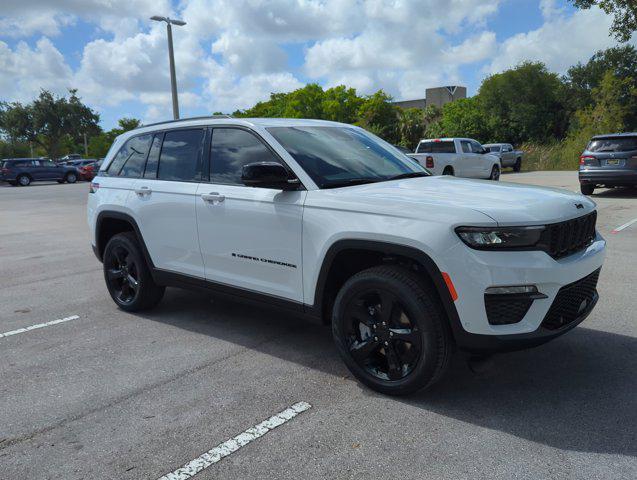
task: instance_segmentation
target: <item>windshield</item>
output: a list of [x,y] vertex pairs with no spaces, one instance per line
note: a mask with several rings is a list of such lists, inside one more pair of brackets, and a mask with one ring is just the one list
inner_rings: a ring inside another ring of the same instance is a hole
[[272,127],[267,129],[307,173],[320,188],[333,188],[343,186],[430,175],[424,168],[380,139],[362,130],[346,127],[314,126],[300,127]]
[[606,152],[624,152],[637,150],[637,137],[621,137],[623,138],[616,137],[612,138],[600,138],[592,140],[587,148],[588,151],[601,153]]

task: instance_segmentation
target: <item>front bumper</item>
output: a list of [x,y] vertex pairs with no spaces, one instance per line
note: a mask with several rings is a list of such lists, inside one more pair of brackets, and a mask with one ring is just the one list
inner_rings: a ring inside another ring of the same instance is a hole
[[587,169],[579,170],[579,183],[585,185],[596,185],[596,184],[612,186],[624,186],[637,185],[637,170],[623,169],[617,169],[599,168],[597,169]]
[[[445,257],[445,265],[441,265],[451,277],[459,297],[454,304],[459,318],[451,320],[454,336],[460,349],[473,351],[517,350],[545,343],[571,329],[586,318],[597,301],[597,296],[576,319],[560,329],[548,330],[541,326],[561,289],[590,275],[602,266],[605,255],[605,241],[598,233],[594,242],[585,249],[560,259],[554,259],[544,252],[534,251],[500,252],[473,250],[463,244],[454,246]],[[489,323],[485,307],[484,292],[488,288],[493,286],[535,285],[546,298],[534,300],[527,312],[519,322],[506,325],[493,325]]]

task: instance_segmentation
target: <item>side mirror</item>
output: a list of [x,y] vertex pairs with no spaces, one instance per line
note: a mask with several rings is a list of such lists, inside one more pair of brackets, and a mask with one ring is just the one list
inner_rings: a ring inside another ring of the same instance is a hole
[[281,164],[274,162],[259,162],[243,165],[241,180],[244,185],[254,187],[269,188],[281,190],[296,190],[300,183],[297,178],[291,177],[287,169]]

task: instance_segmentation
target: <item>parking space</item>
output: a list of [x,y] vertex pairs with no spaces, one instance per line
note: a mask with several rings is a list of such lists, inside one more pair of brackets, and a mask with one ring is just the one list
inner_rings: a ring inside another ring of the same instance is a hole
[[[0,478],[127,479],[190,478],[202,464],[208,467],[194,478],[406,478],[635,478],[637,474],[637,396],[637,342],[635,282],[637,267],[637,222],[616,230],[637,218],[637,190],[601,190],[592,197],[599,205],[598,228],[608,241],[608,256],[599,281],[600,301],[592,315],[574,331],[540,348],[496,357],[491,368],[480,374],[470,372],[462,355],[455,356],[449,375],[431,390],[403,398],[384,397],[356,383],[339,359],[329,329],[289,314],[171,288],[157,309],[141,315],[119,311],[106,292],[100,265],[91,252],[85,214],[88,184],[60,185],[56,183],[23,188],[0,187],[0,335],[38,324],[38,328],[0,337],[0,399]],[[537,172],[504,175],[501,180],[577,189],[577,172]]]

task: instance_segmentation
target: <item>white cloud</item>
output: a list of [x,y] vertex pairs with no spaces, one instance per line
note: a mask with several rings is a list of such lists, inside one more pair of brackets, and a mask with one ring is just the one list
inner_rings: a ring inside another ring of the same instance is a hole
[[[485,73],[497,72],[526,60],[544,60],[550,69],[562,72],[569,66],[615,43],[608,35],[610,18],[597,9],[572,11],[563,8],[563,0],[536,0],[545,23],[538,29],[499,40],[488,22],[497,12],[502,0],[171,0],[3,0],[0,34],[14,40],[0,44],[0,100],[30,100],[43,87],[62,94],[70,87],[77,87],[85,101],[97,109],[141,109],[145,122],[171,117],[171,106],[165,25],[147,19],[156,13],[185,19],[187,26],[173,28],[181,108],[186,112],[233,111],[267,99],[270,93],[297,89],[306,81],[316,81],[328,87],[343,83],[367,94],[382,88],[397,99],[422,98],[426,87],[449,84],[467,84],[462,75],[470,65]],[[80,22],[95,25],[91,38],[84,38],[79,66],[72,70],[54,43],[68,26]],[[35,43],[15,42],[15,37],[45,35]],[[288,51],[301,52],[301,58],[288,58]]]
[[13,51],[6,43],[0,41],[0,91],[4,100],[28,102],[38,95],[41,89],[47,89],[57,94],[65,94],[69,88],[74,87],[72,71],[65,61],[62,55],[47,38],[40,38],[32,48],[24,42],[19,42]]
[[588,10],[578,10],[569,16],[563,10],[557,9],[553,1],[542,1],[542,10],[545,16],[545,23],[538,29],[524,33],[520,33],[509,38],[500,45],[492,62],[485,68],[488,73],[495,73],[514,66],[524,61],[543,61],[550,70],[563,73],[572,65],[581,61],[586,62],[594,52],[614,46],[616,42],[609,34],[609,28],[613,19],[597,8],[592,8]]
[[17,37],[39,34],[50,36],[59,35],[63,27],[73,23],[79,18],[92,22],[97,19],[97,23],[104,21],[104,28],[114,33],[121,32],[122,23],[129,22],[129,18],[140,19],[146,19],[154,14],[171,13],[170,0],[57,0],[53,2],[49,0],[2,0],[2,7],[0,21],[0,30],[5,35]]

